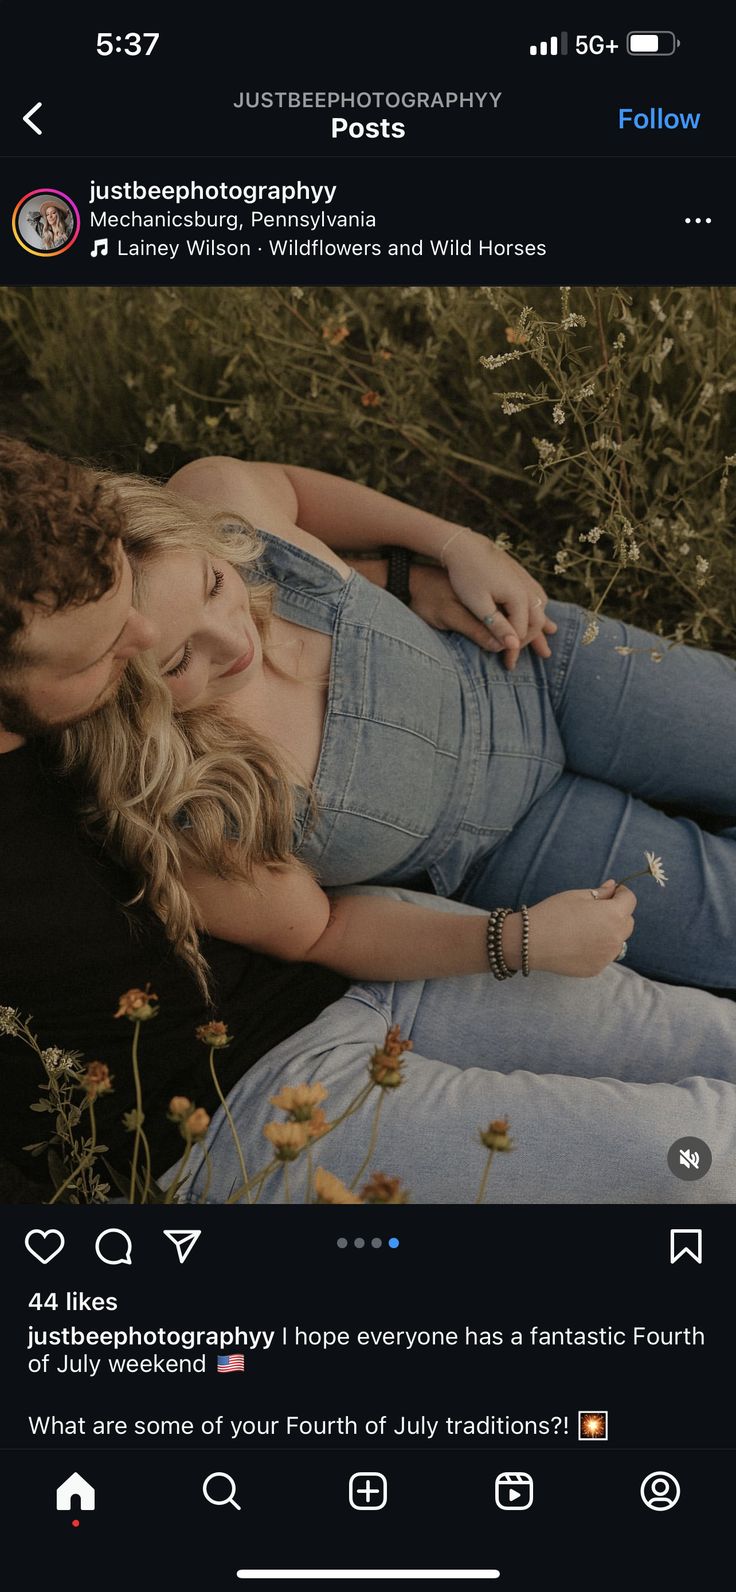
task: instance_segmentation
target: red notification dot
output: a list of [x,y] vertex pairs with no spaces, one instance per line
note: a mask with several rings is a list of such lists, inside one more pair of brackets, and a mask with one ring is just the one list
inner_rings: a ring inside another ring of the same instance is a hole
[[80,1520],[78,1519],[72,1519],[71,1523],[73,1527],[79,1527],[80,1525]]

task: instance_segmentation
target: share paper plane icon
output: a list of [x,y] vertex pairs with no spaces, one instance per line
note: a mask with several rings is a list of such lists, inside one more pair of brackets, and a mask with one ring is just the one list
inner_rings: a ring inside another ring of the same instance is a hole
[[164,1230],[164,1234],[176,1247],[179,1261],[182,1265],[186,1261],[201,1234],[201,1229],[182,1229],[180,1230]]

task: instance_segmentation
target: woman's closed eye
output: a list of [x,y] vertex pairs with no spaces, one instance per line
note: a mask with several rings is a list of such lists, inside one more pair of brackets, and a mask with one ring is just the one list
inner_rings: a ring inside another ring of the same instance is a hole
[[178,664],[166,671],[164,677],[177,677],[183,674],[188,668],[191,660],[192,652],[191,642],[187,641],[185,645],[184,652],[181,659]]
[[[192,651],[191,643],[187,641],[181,658],[177,664],[165,671],[164,677],[178,677],[185,673],[191,661]],[[210,598],[217,596],[221,589],[224,581],[224,571],[215,569],[213,565],[213,572],[214,582],[208,594]]]

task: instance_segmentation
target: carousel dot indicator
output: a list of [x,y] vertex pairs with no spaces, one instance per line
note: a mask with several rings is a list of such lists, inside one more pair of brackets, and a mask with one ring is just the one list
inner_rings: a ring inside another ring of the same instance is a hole
[[375,1249],[382,1247],[382,1239],[379,1237],[374,1237],[371,1241],[371,1246]]
[[358,1249],[362,1249],[365,1245],[365,1239],[362,1237],[356,1237],[353,1242],[354,1242],[354,1247]]
[[344,1237],[340,1237],[337,1241],[337,1248],[344,1249],[348,1247],[348,1240]]
[[399,1239],[396,1237],[390,1237],[388,1240],[388,1247],[396,1250],[399,1246]]

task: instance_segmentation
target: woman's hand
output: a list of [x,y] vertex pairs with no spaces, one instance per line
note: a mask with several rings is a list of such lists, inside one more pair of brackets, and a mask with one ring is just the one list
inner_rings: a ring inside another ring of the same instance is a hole
[[[633,914],[637,898],[628,887],[609,880],[598,888],[596,900],[589,889],[572,890],[556,894],[529,909],[529,969],[543,970],[571,977],[589,977],[597,975],[618,957],[624,941],[630,939],[635,927]],[[520,916],[515,914],[504,923],[504,957],[510,968],[520,968]]]
[[[446,547],[444,562],[454,594],[492,639],[492,650],[504,652],[506,668],[515,668],[521,648],[529,644],[540,657],[552,656],[546,637],[556,631],[556,624],[545,616],[546,593],[542,587],[518,562],[483,535],[465,529],[452,537]],[[491,617],[493,622],[484,624]]]

